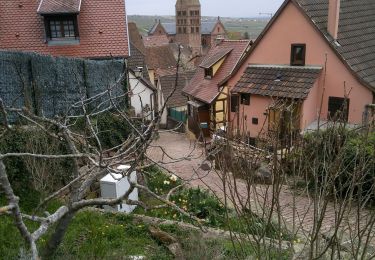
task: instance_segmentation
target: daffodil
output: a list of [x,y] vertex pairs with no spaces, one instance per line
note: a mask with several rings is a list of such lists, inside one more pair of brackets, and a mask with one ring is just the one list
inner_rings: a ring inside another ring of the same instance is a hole
[[170,176],[170,180],[174,182],[176,182],[178,178],[177,176],[173,174],[173,175]]

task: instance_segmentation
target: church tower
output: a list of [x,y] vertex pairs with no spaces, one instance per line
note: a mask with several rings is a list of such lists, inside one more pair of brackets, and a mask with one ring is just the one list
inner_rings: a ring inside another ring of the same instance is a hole
[[183,44],[189,45],[192,49],[194,54],[200,54],[202,49],[201,42],[201,6],[199,0],[177,0],[176,5],[176,42]]

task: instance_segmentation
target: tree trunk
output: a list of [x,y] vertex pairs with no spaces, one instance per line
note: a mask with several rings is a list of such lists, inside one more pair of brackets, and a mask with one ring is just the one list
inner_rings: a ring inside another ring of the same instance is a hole
[[74,211],[66,214],[58,223],[56,227],[55,231],[51,237],[48,242],[45,250],[43,253],[43,258],[46,259],[52,259],[56,251],[61,243],[64,236],[75,214],[75,212]]

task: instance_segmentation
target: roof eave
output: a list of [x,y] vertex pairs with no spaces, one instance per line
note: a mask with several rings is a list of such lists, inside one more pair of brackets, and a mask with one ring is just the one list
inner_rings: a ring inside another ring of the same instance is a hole
[[42,16],[55,15],[79,15],[80,11],[76,12],[38,12],[36,13]]

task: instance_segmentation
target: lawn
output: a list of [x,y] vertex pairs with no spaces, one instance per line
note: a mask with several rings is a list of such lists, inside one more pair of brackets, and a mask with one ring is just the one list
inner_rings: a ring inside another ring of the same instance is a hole
[[[62,243],[53,259],[125,259],[130,256],[143,256],[147,259],[173,259],[172,255],[164,245],[152,238],[148,229],[148,225],[133,219],[132,215],[104,213],[89,211],[81,211],[74,218],[66,234]],[[205,221],[207,226],[224,229],[228,229],[228,223],[235,231],[255,234],[264,232],[266,226],[261,219],[252,216],[250,226],[235,215],[230,209],[226,209],[215,197],[206,191],[198,189],[183,188],[171,197],[174,202],[192,215]],[[174,225],[172,226],[161,226],[161,229],[174,236],[181,244],[186,259],[232,259],[241,255],[241,257],[254,256],[255,248],[249,243],[240,244],[219,238],[210,240],[203,239],[198,231],[194,230],[188,232]],[[10,217],[0,216],[0,255],[5,259],[18,259],[21,253],[19,248],[26,248]],[[169,189],[180,185],[181,181],[166,175],[156,167],[148,168],[149,176],[146,181],[151,190],[160,195],[165,194]],[[145,212],[142,208],[137,208],[135,213],[166,219],[194,223],[192,220],[172,209],[168,208]],[[29,214],[38,201],[29,197],[37,197],[38,193],[34,192],[35,196],[29,192],[26,200],[21,197],[21,207]],[[265,252],[272,259],[288,259],[289,252],[284,252],[280,255],[272,251]],[[141,192],[141,200],[149,204],[156,205],[160,202]],[[52,212],[62,204],[58,201],[53,201],[47,207],[48,211]],[[279,233],[274,226],[267,228],[267,234],[271,237]],[[43,249],[50,233],[38,241],[38,248]],[[35,223],[27,222],[28,226],[32,229],[36,227]],[[0,206],[5,204],[4,198],[0,196]],[[227,213],[231,216],[228,220]]]

